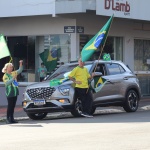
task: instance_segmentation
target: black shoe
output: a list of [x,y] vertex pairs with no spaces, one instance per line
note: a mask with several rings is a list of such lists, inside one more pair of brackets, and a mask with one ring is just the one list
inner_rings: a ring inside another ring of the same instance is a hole
[[81,113],[81,116],[88,117],[88,118],[92,118],[93,116],[89,114],[85,113]]
[[18,121],[13,120],[12,123],[18,123]]
[[6,124],[12,124],[14,122],[10,121],[10,120],[11,119],[6,119]]
[[14,120],[14,118],[10,121],[13,123],[18,123],[18,121]]

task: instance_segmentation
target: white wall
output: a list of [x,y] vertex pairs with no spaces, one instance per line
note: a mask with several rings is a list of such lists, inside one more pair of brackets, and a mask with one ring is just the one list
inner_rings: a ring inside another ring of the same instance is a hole
[[1,0],[0,3],[0,11],[1,9],[0,17],[6,17],[23,16],[27,16],[42,15],[46,15],[48,14],[55,15],[55,0],[25,0],[26,1],[22,0],[12,0],[14,1],[6,0]]
[[26,1],[20,0],[12,0],[14,1],[6,0],[3,1],[1,0],[0,5],[0,11],[1,9],[0,17],[9,17],[22,16],[26,16],[45,15],[49,15],[56,16],[56,14],[67,13],[71,13],[86,12],[86,10],[95,10],[96,8],[96,0],[43,0],[24,0]]
[[50,16],[35,16],[33,17],[29,17],[5,18],[1,18],[0,21],[0,33],[1,33],[7,36],[31,35],[40,35],[57,34],[63,34],[64,32],[64,26],[73,26],[76,24],[76,20],[75,19],[59,18],[54,18]]
[[96,0],[58,0],[56,1],[55,12],[56,14],[60,14],[71,13],[75,13],[86,12],[86,10],[96,10]]

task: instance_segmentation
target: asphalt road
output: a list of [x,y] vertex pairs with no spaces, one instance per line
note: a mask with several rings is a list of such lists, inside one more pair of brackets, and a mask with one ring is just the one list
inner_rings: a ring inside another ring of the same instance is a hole
[[82,117],[78,118],[74,118],[68,114],[60,114],[57,116],[49,116],[45,119],[40,121],[35,121],[28,119],[20,120],[18,124],[7,125],[3,122],[0,123],[0,150],[47,150],[150,150],[150,116],[149,103],[146,102],[140,105],[140,109],[134,113],[127,113],[120,109],[113,108],[99,109],[96,112],[93,118],[86,118]]
[[[95,115],[98,112],[102,113],[113,112],[111,113],[120,112],[124,112],[123,108],[119,107],[100,107],[102,108],[97,108]],[[16,120],[22,120],[29,119],[25,112],[23,111],[22,106],[16,106],[14,116]],[[150,98],[142,98],[139,104],[139,106],[138,111],[149,110],[150,110]],[[67,117],[71,117],[73,116],[69,113],[64,112],[60,112],[58,113],[50,113],[49,112],[48,117],[53,118],[60,118]],[[0,107],[0,125],[2,121],[3,122],[4,122],[6,118],[6,111],[7,111],[6,107]]]

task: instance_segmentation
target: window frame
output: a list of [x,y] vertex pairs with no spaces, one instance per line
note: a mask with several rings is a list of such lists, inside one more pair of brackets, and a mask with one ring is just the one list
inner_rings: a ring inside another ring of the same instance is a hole
[[[117,75],[122,74],[126,72],[124,68],[119,64],[115,63],[108,63],[106,65],[110,76],[111,75]],[[116,74],[116,70],[113,74],[110,70],[110,67],[108,67],[112,65],[116,65],[118,69]],[[121,68],[123,69],[120,69]],[[123,70],[123,71],[122,72],[122,70]]]

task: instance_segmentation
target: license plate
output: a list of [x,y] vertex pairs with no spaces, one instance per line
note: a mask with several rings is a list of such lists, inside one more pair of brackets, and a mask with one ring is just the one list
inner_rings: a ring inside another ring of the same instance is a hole
[[34,105],[44,105],[45,104],[45,100],[34,100]]

